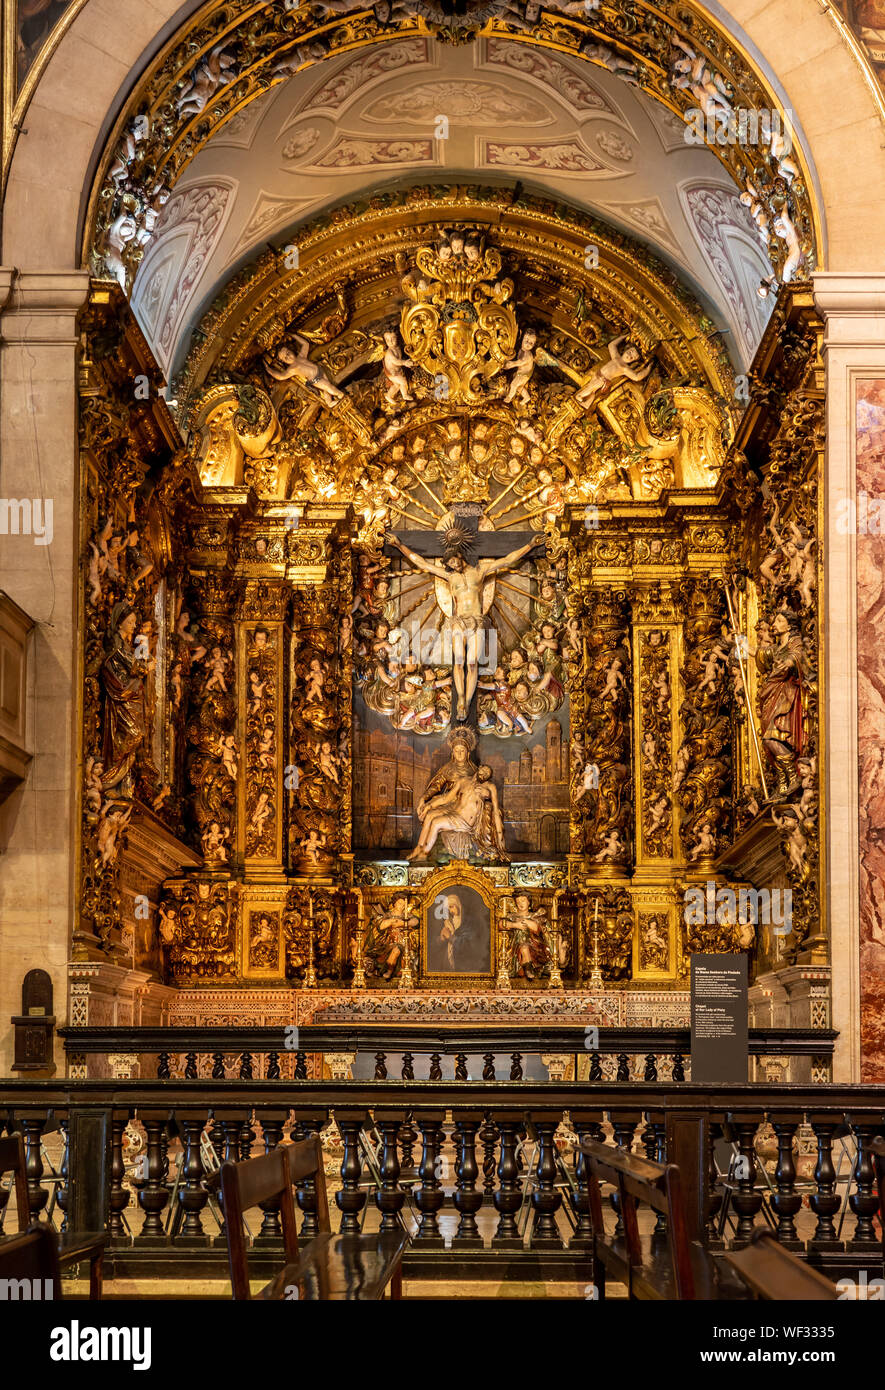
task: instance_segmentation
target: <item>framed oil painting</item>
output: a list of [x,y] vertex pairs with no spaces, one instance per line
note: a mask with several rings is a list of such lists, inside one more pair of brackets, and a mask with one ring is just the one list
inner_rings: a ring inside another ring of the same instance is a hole
[[422,973],[442,983],[445,977],[463,979],[468,976],[477,979],[492,977],[495,968],[494,911],[491,897],[466,866],[452,866],[441,873],[432,875],[428,883],[422,908]]

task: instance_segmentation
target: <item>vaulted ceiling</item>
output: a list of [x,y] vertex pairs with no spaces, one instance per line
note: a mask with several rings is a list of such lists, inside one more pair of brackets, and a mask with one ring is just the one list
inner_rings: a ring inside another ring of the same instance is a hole
[[135,282],[132,303],[163,368],[171,376],[181,363],[198,319],[231,275],[268,245],[297,244],[298,225],[359,194],[396,185],[477,181],[523,187],[592,213],[650,247],[679,273],[727,333],[726,342],[736,368],[748,363],[768,316],[769,306],[755,291],[770,267],[752,221],[723,165],[708,149],[686,143],[684,122],[622,77],[568,56],[489,35],[461,47],[439,43],[429,36],[413,36],[349,53],[302,71],[250,103],[221,129],[191,162],[166,205]]

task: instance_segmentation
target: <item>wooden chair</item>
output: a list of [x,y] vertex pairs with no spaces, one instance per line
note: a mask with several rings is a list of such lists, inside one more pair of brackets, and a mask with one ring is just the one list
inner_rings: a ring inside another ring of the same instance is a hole
[[[59,1267],[63,1267],[88,1261],[90,1269],[90,1300],[100,1300],[102,1293],[103,1259],[108,1240],[108,1233],[67,1231],[58,1233],[46,1223],[36,1223],[45,1225],[54,1240]],[[30,1214],[24,1145],[21,1133],[17,1132],[0,1139],[0,1177],[7,1172],[13,1173],[19,1231],[24,1233],[30,1226]]]
[[739,1251],[729,1252],[722,1257],[739,1275],[757,1299],[776,1301],[836,1301],[841,1297],[837,1286],[793,1253],[783,1247],[768,1227],[756,1227],[751,1235],[749,1245]]
[[[381,1300],[389,1283],[392,1298],[401,1298],[401,1258],[409,1239],[405,1232],[388,1235],[334,1235],[331,1231],[320,1138],[317,1134],[296,1143],[284,1145],[263,1156],[236,1164],[227,1162],[221,1166],[221,1184],[233,1298],[240,1301],[251,1297],[243,1215],[261,1203],[279,1200],[285,1261],[284,1269],[257,1295],[263,1299],[284,1301]],[[313,1178],[319,1235],[299,1251],[292,1185]]]
[[[586,1139],[582,1145],[587,1174],[591,1223],[593,1227],[593,1279],[600,1297],[604,1299],[606,1275],[627,1286],[629,1299],[709,1301],[746,1297],[743,1287],[724,1276],[719,1262],[697,1242],[689,1241],[681,1188],[680,1170],[676,1164],[663,1165],[620,1149]],[[624,1236],[616,1239],[605,1232],[601,1180],[614,1185],[618,1189]],[[654,1234],[643,1241],[639,1231],[637,1207],[644,1202],[655,1212],[666,1216],[666,1237]]]
[[27,1295],[29,1301],[46,1301],[61,1298],[61,1287],[56,1234],[47,1223],[36,1222],[24,1232],[0,1240],[0,1280],[4,1281],[8,1298],[11,1294],[8,1281],[28,1281],[33,1284]]

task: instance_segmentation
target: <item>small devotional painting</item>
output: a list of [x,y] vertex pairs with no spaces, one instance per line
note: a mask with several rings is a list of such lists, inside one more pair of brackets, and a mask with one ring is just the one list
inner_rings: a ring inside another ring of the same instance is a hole
[[492,975],[492,915],[490,906],[476,889],[464,883],[453,883],[429,899],[424,910],[423,935],[425,975]]

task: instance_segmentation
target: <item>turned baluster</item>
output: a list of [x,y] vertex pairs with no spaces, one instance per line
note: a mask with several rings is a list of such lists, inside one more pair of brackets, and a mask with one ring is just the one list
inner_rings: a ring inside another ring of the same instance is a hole
[[591,1055],[590,1063],[589,1078],[590,1081],[599,1081],[603,1079],[603,1075],[601,1063],[601,1057],[598,1051],[594,1051]]
[[388,1076],[386,1064],[386,1052],[378,1051],[375,1056],[374,1080],[386,1080]]
[[561,1205],[562,1197],[555,1185],[557,1171],[554,1135],[561,1119],[560,1115],[538,1117],[535,1121],[539,1144],[536,1187],[532,1194],[532,1204],[535,1216],[530,1242],[532,1248],[541,1246],[562,1248],[563,1242],[557,1226],[556,1215]]
[[273,1080],[277,1080],[281,1079],[280,1059],[278,1052],[272,1052],[268,1054],[268,1062],[267,1066],[266,1079]]
[[685,1081],[684,1056],[680,1053],[676,1053],[673,1058],[672,1079],[673,1083],[681,1083]]
[[495,1074],[495,1057],[494,1053],[488,1052],[483,1055],[483,1067],[482,1078],[484,1081],[496,1079]]
[[307,1079],[307,1055],[305,1051],[301,1050],[296,1050],[296,1062],[294,1075],[294,1079],[299,1080]]
[[849,1205],[856,1218],[854,1234],[845,1247],[849,1250],[864,1250],[877,1246],[876,1235],[872,1219],[878,1209],[878,1197],[874,1187],[875,1179],[875,1164],[869,1147],[878,1127],[867,1120],[857,1120],[852,1123],[857,1145],[857,1152],[853,1173],[856,1189],[849,1198]]
[[[21,1124],[24,1131],[25,1155],[25,1165],[27,1180],[30,1221],[36,1221],[48,1200],[48,1192],[40,1186],[44,1169],[41,1152],[42,1133],[47,1121],[46,1117],[27,1115],[21,1117]],[[23,1226],[31,1223],[24,1220]]]
[[166,1051],[162,1051],[158,1054],[157,1067],[157,1079],[170,1079],[171,1075],[170,1068],[170,1053]]
[[[258,1204],[264,1215],[260,1229],[255,1242],[265,1244],[282,1240],[282,1229],[279,1211],[281,1198],[275,1197]],[[271,1153],[282,1141],[285,1114],[276,1112],[268,1114],[262,1113],[261,1120],[265,1153]]]
[[723,1138],[724,1128],[721,1122],[711,1121],[708,1128],[707,1153],[707,1162],[709,1197],[706,1221],[706,1243],[712,1248],[722,1248],[724,1243],[719,1233],[717,1217],[722,1205],[724,1196],[715,1158],[715,1146],[717,1141]]
[[421,1214],[420,1226],[414,1240],[424,1245],[431,1243],[442,1244],[437,1214],[444,1201],[444,1195],[438,1175],[437,1160],[442,1141],[440,1132],[444,1116],[442,1112],[421,1114],[418,1120],[422,1135],[422,1158],[419,1170],[421,1185],[414,1191],[414,1201]]
[[499,1132],[490,1112],[486,1112],[484,1118],[482,1126],[479,1131],[479,1136],[483,1149],[483,1159],[482,1164],[484,1193],[493,1193],[495,1186],[497,1161],[496,1154]]
[[771,1196],[771,1204],[778,1218],[776,1234],[781,1244],[795,1246],[799,1245],[794,1219],[801,1206],[801,1195],[795,1191],[796,1167],[793,1155],[793,1142],[799,1120],[793,1117],[772,1119],[772,1124],[777,1138],[778,1150],[775,1178],[777,1192]]
[[112,1114],[111,1123],[111,1154],[108,1229],[109,1238],[113,1241],[126,1241],[127,1237],[122,1217],[122,1212],[130,1202],[130,1193],[123,1185],[125,1170],[122,1152],[122,1141],[123,1133],[129,1118],[128,1113],[124,1118]]
[[[69,1118],[59,1119],[59,1128],[63,1136],[63,1150],[59,1173],[61,1181],[58,1187],[56,1200],[59,1208],[63,1214],[63,1219],[59,1229],[62,1234],[68,1229],[68,1217],[67,1213],[70,1177],[69,1171],[70,1151]],[[0,1188],[0,1216],[9,1197],[9,1189]]]
[[762,1193],[756,1191],[755,1184],[757,1165],[754,1141],[758,1126],[758,1120],[729,1116],[729,1122],[735,1130],[739,1155],[736,1167],[736,1184],[732,1200],[739,1218],[733,1243],[736,1249],[748,1243],[754,1227],[756,1216],[763,1202]]
[[436,1052],[430,1054],[430,1060],[429,1079],[432,1081],[442,1081],[441,1054]]
[[817,1160],[814,1175],[817,1191],[810,1196],[809,1204],[817,1218],[817,1224],[811,1243],[811,1247],[841,1248],[833,1219],[841,1204],[836,1185],[837,1174],[832,1158],[833,1136],[839,1122],[828,1117],[811,1117],[811,1125],[817,1141]]
[[400,1129],[398,1140],[400,1148],[401,1168],[401,1176],[413,1176],[416,1172],[413,1153],[414,1146],[418,1138],[418,1133],[414,1126],[412,1112],[408,1112]]
[[399,1232],[401,1228],[400,1211],[405,1200],[406,1192],[399,1187],[400,1165],[397,1149],[397,1138],[402,1122],[402,1114],[389,1114],[375,1110],[375,1123],[382,1136],[382,1154],[380,1166],[381,1187],[375,1194],[375,1203],[382,1216],[379,1230],[381,1234]]
[[483,1203],[483,1194],[475,1189],[479,1171],[476,1156],[476,1133],[482,1117],[477,1115],[459,1116],[455,1122],[457,1137],[456,1189],[453,1197],[454,1205],[460,1216],[459,1224],[453,1240],[462,1248],[482,1248],[483,1244],[476,1221],[476,1213]]
[[216,1052],[212,1054],[213,1058],[212,1080],[225,1079],[224,1053]]
[[210,1239],[203,1229],[201,1214],[209,1195],[202,1183],[204,1171],[200,1149],[200,1143],[205,1121],[195,1113],[187,1113],[179,1119],[179,1124],[184,1133],[184,1160],[182,1169],[183,1187],[179,1187],[178,1197],[180,1205],[185,1214],[181,1234],[182,1240],[207,1245]]
[[627,1054],[621,1053],[617,1055],[617,1064],[616,1081],[619,1082],[630,1082],[629,1060]]
[[[316,1180],[316,1176],[312,1175],[297,1183],[297,1203],[303,1214],[303,1218],[299,1238],[303,1243],[313,1239],[320,1233]],[[311,1112],[297,1115],[291,1131],[291,1139],[296,1142],[305,1139],[312,1133],[321,1134],[327,1118],[326,1112]]]
[[169,1199],[169,1192],[164,1181],[165,1170],[163,1138],[166,1130],[166,1115],[157,1113],[140,1112],[140,1117],[146,1132],[146,1179],[138,1194],[138,1202],[146,1217],[135,1243],[148,1245],[166,1242],[161,1215]]
[[523,1122],[522,1115],[502,1115],[497,1118],[497,1126],[500,1132],[500,1159],[498,1167],[499,1188],[494,1195],[494,1205],[499,1214],[499,1221],[491,1243],[496,1246],[522,1247],[516,1217],[516,1213],[521,1205],[518,1168],[516,1156],[517,1133]]
[[197,1066],[197,1053],[192,1051],[187,1053],[186,1052],[185,1063],[184,1079],[197,1079],[198,1075]]
[[454,1077],[455,1081],[466,1081],[468,1078],[467,1065],[467,1054],[462,1052],[458,1052],[455,1057],[456,1063]]
[[[651,1126],[654,1132],[655,1140],[654,1158],[657,1163],[666,1164],[666,1123],[662,1120],[653,1122]],[[665,1213],[659,1212],[657,1216],[655,1227],[655,1235],[665,1236],[667,1231],[667,1217]]]
[[413,1055],[409,1051],[402,1054],[401,1080],[414,1080]]
[[[615,1145],[631,1153],[634,1136],[639,1120],[639,1116],[613,1115],[612,1120],[613,1134]],[[623,1237],[624,1231],[620,1203],[619,1193],[613,1191],[610,1195],[610,1204],[617,1217],[614,1233],[615,1237]]]
[[519,1081],[523,1080],[522,1054],[518,1052],[511,1053],[511,1060],[510,1081]]
[[594,1142],[602,1142],[604,1137],[601,1124],[594,1117],[580,1114],[572,1114],[572,1123],[578,1138],[578,1146],[575,1157],[575,1169],[576,1189],[569,1192],[570,1203],[577,1219],[577,1224],[571,1243],[593,1242],[593,1228],[590,1215],[587,1162],[581,1146],[585,1138],[589,1137]]
[[[658,1149],[658,1137],[649,1112],[645,1112],[645,1125],[639,1137],[640,1142],[645,1150],[646,1157],[651,1161],[657,1161]],[[656,1221],[653,1235],[656,1236],[667,1228],[662,1223],[663,1213],[656,1213]]]
[[340,1115],[336,1113],[336,1118],[343,1142],[343,1154],[340,1172],[343,1187],[335,1194],[336,1202],[341,1213],[340,1234],[358,1234],[360,1229],[359,1216],[367,1200],[367,1193],[359,1187],[362,1170],[362,1158],[359,1146],[359,1137],[365,1118],[362,1114],[350,1114]]
[[643,1078],[645,1082],[658,1082],[657,1058],[655,1054],[646,1054],[645,1061],[644,1074]]
[[253,1059],[252,1054],[244,1051],[241,1055],[239,1074],[239,1080],[253,1080]]
[[252,1124],[252,1120],[254,1113],[250,1111],[242,1127],[239,1138],[239,1153],[241,1162],[246,1161],[251,1157],[251,1153],[252,1147],[256,1138],[256,1132]]

